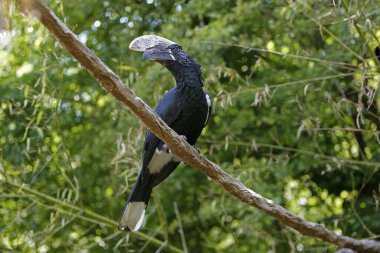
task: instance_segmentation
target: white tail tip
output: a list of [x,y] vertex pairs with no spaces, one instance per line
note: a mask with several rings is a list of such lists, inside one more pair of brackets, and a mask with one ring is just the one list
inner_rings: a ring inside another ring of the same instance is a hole
[[127,206],[124,211],[121,219],[119,223],[119,230],[135,231],[139,230],[142,225],[144,219],[146,206],[144,202],[129,202]]

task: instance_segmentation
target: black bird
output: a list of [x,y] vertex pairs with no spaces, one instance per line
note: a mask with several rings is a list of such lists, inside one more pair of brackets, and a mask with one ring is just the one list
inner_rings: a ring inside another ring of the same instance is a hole
[[[186,140],[189,144],[194,146],[209,118],[211,109],[211,98],[203,89],[203,79],[200,66],[196,61],[186,54],[182,47],[171,41],[161,37],[153,35],[147,35],[139,37],[132,41],[129,47],[132,50],[144,52],[142,59],[147,60],[153,60],[165,66],[173,75],[176,83],[176,86],[166,93],[159,103],[155,111],[168,125]],[[145,138],[142,166],[140,173],[129,197],[121,219],[119,225],[119,230],[136,231],[141,227],[148,202],[153,188],[171,174],[181,161],[178,157],[172,154],[164,142],[159,139],[151,132],[148,129]]]

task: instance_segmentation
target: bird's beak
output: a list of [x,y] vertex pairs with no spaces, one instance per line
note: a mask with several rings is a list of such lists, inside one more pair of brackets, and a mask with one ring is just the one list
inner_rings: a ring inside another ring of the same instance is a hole
[[175,60],[175,58],[168,47],[169,46],[176,43],[165,38],[159,36],[153,35],[146,35],[135,38],[130,44],[129,47],[130,50],[143,52],[143,59],[145,60],[166,61]]
[[143,54],[142,59],[145,60],[164,61],[172,61],[176,60],[176,59],[169,48],[165,45],[160,44],[150,48],[146,49]]

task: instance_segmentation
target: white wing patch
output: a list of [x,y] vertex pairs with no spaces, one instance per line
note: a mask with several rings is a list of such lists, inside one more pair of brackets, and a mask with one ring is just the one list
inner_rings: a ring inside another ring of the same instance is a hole
[[209,95],[210,94],[205,93],[206,100],[207,102],[207,106],[208,106],[206,119],[204,125],[204,127],[207,123],[210,116],[211,110],[211,99]]
[[164,150],[160,150],[156,148],[155,152],[152,157],[147,167],[148,167],[150,175],[151,174],[155,174],[160,173],[161,169],[167,164],[172,161],[176,162],[180,162],[181,160],[180,158],[175,155],[169,152],[167,152]]
[[210,94],[205,93],[205,95],[208,107],[211,107],[211,99],[209,95]]

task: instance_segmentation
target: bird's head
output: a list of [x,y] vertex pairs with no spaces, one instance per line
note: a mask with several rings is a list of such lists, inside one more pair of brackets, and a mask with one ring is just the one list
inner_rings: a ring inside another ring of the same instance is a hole
[[129,49],[136,51],[143,52],[143,60],[152,60],[157,62],[163,65],[172,73],[176,80],[177,80],[182,76],[184,72],[192,72],[195,74],[191,76],[194,76],[198,80],[201,86],[203,86],[203,79],[200,67],[200,65],[193,59],[183,50],[181,46],[174,42],[162,37],[154,35],[146,35],[135,38],[129,45]]
[[188,56],[181,46],[174,42],[159,36],[153,35],[144,35],[137,38],[133,40],[129,46],[130,50],[143,52],[143,56],[142,59],[147,60],[152,60],[160,63],[168,68],[172,65],[178,66],[180,65],[186,67],[193,65],[199,66],[192,58]]

